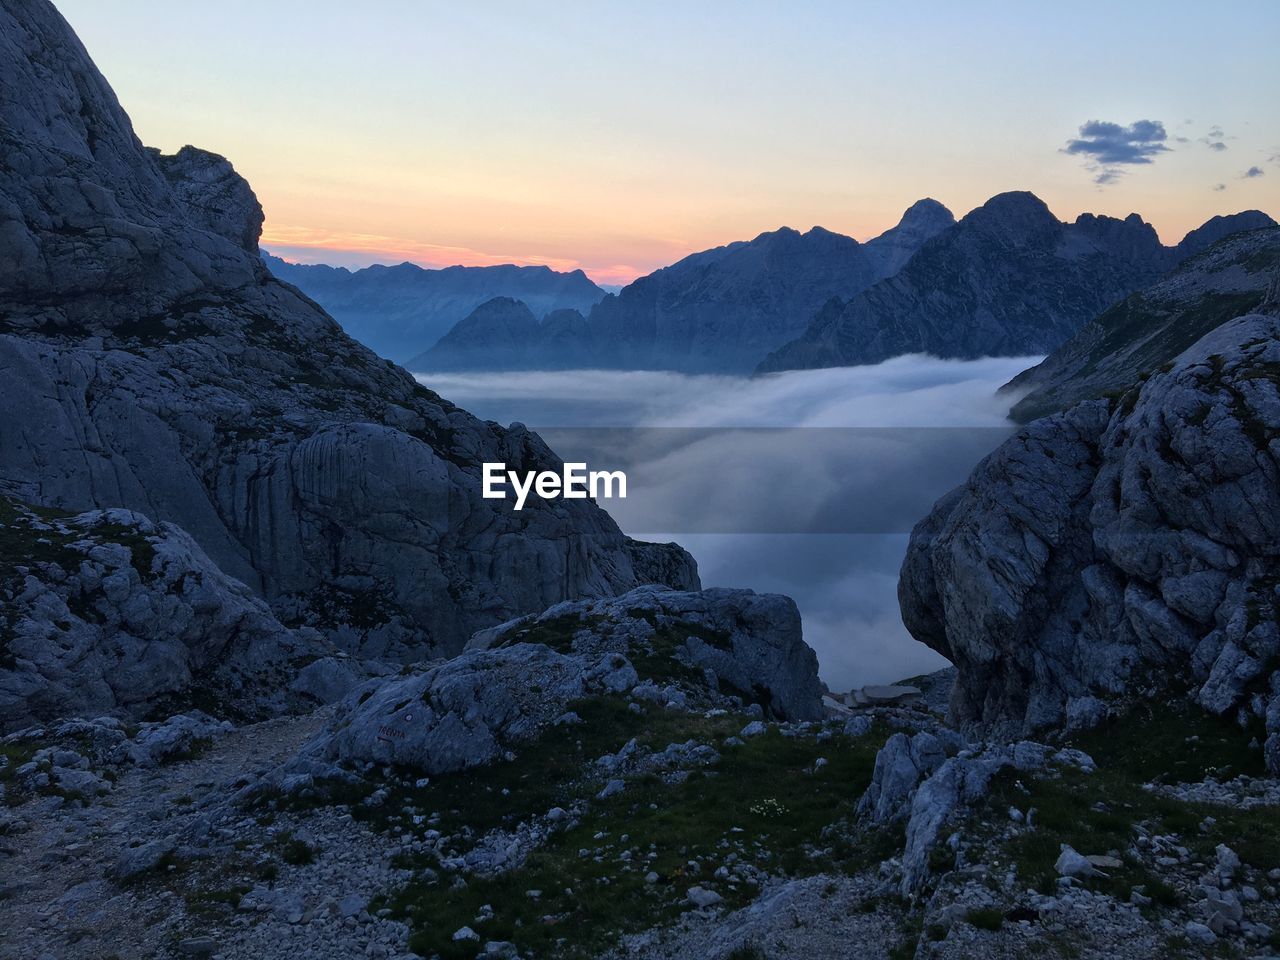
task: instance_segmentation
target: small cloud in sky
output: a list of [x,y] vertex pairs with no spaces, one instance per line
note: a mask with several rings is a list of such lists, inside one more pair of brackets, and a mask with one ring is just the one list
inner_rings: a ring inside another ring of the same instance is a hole
[[1225,152],[1228,148],[1224,140],[1233,138],[1227,138],[1221,126],[1215,124],[1209,128],[1205,136],[1199,138],[1198,142],[1202,143],[1215,152]]
[[1216,192],[1221,192],[1226,190],[1227,188],[1225,183],[1218,183],[1211,188]]
[[1262,177],[1265,172],[1261,167],[1254,165],[1249,168],[1241,174],[1241,179],[1252,179]]
[[1095,174],[1094,181],[1100,185],[1113,183],[1120,178],[1124,166],[1152,164],[1158,155],[1171,149],[1166,145],[1167,135],[1163,122],[1142,119],[1125,126],[1114,122],[1092,120],[1079,127],[1079,137],[1068,140],[1063,152],[1085,158],[1087,168]]

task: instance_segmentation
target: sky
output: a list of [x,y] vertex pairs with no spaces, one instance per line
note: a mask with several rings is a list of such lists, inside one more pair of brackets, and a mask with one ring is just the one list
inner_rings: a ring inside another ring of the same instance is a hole
[[254,186],[267,214],[263,246],[292,260],[350,265],[408,260],[429,266],[517,263],[585,270],[597,282],[619,284],[692,252],[778,228],[820,225],[864,240],[884,230],[915,200],[931,195],[961,215],[1000,191],[1032,189],[1064,220],[1086,211],[1120,216],[1139,211],[1169,244],[1212,215],[1255,207],[1280,216],[1279,3],[1075,2],[1068,4],[913,2],[666,2],[448,3],[419,0],[55,0],[121,98],[143,142],[171,152],[189,143],[226,155]]

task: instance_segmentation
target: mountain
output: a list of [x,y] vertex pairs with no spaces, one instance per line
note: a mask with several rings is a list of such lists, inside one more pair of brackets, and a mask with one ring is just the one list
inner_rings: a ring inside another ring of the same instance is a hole
[[1164,366],[1220,324],[1252,310],[1265,300],[1270,287],[1280,282],[1280,228],[1271,227],[1232,235],[1185,261],[1163,280],[1121,301],[1084,326],[1041,363],[1020,374],[1002,389],[1012,392],[1027,392],[1014,406],[1010,414],[1021,423],[1065,409],[1083,400],[1126,390],[1143,374]]
[[503,369],[563,368],[577,366],[637,369],[670,369],[688,372],[747,372],[770,350],[800,333],[816,310],[833,297],[849,297],[892,272],[915,248],[954,222],[949,212],[934,200],[922,200],[909,209],[897,226],[865,244],[816,226],[804,234],[789,228],[763,233],[750,242],[738,242],[694,254],[631,283],[615,296],[604,297],[588,314],[585,326],[564,316],[505,351],[499,341],[489,342],[484,322],[467,322],[408,364],[413,369]]
[[925,198],[915,203],[906,211],[898,224],[884,233],[864,244],[862,248],[874,265],[877,278],[882,279],[895,275],[926,242],[955,224],[956,220],[950,210],[936,200]]
[[1153,229],[1134,213],[1122,220],[1085,213],[1072,223],[1059,222],[1040,199],[1027,192],[999,194],[926,243],[896,274],[843,303],[827,303],[800,337],[773,352],[759,367],[760,372],[871,363],[902,354],[922,352],[944,357],[1012,356],[1048,353],[1070,337],[1081,325],[1133,291],[1149,285],[1189,254],[1225,232],[1271,222],[1255,212],[1209,222],[1174,248],[1162,247]]
[[589,339],[589,322],[576,310],[555,310],[539,321],[523,302],[500,296],[482,304],[450,330],[434,347],[408,362],[407,367],[416,370],[479,370],[496,369],[495,358],[519,357],[533,369],[570,369],[591,366],[594,358],[587,346]]
[[429,270],[407,262],[394,266],[376,265],[353,271],[334,266],[294,264],[266,253],[263,258],[275,276],[295,286],[318,303],[343,326],[345,331],[380,355],[400,363],[423,352],[482,303],[499,296],[523,301],[538,318],[562,308],[586,312],[606,295],[580,269],[565,274],[543,266],[452,267]]
[[[45,0],[6,0],[0,10],[0,190],[6,214],[0,245],[0,410],[0,506],[0,717],[57,715],[69,708],[103,711],[129,708],[204,682],[210,671],[255,672],[252,663],[289,663],[284,647],[387,660],[416,660],[458,651],[475,630],[568,598],[615,595],[644,582],[696,585],[694,563],[677,547],[631,542],[591,500],[537,500],[521,511],[482,497],[481,462],[494,461],[555,469],[560,462],[535,434],[475,419],[349,337],[318,305],[269,273],[256,246],[263,213],[250,188],[222,157],[188,146],[171,158],[143,148],[115,96],[65,22]],[[250,656],[273,642],[282,656]]]
[[[1105,348],[1120,359],[1106,377],[1113,395],[1083,401],[1030,423],[979,464],[965,484],[942,499],[912,533],[899,585],[903,621],[914,636],[951,660],[959,668],[950,719],[987,735],[1018,737],[1046,729],[1073,731],[1113,721],[1134,708],[1149,716],[1185,712],[1187,700],[1224,719],[1222,737],[1243,761],[1280,774],[1280,605],[1276,563],[1280,546],[1280,298],[1231,300],[1246,274],[1268,274],[1274,291],[1280,289],[1274,229],[1231,238],[1210,249],[1139,303],[1152,311],[1139,322],[1107,322]],[[1092,392],[1097,381],[1071,388],[1072,370],[1059,365],[1062,381],[1051,407]],[[1154,349],[1170,359],[1154,371],[1131,359]],[[1210,276],[1221,267],[1227,292]],[[1189,287],[1189,300],[1177,299],[1179,283]]]

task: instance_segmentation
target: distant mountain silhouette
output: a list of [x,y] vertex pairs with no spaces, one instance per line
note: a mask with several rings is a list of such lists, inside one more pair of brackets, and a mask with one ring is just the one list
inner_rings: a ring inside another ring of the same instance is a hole
[[565,274],[542,266],[453,267],[429,270],[407,262],[394,266],[377,265],[353,271],[338,266],[293,264],[264,252],[263,258],[274,275],[300,289],[338,320],[346,332],[385,357],[401,363],[428,348],[479,305],[497,296],[520,299],[539,317],[560,309],[587,311],[606,294],[580,270]]
[[801,336],[771,354],[759,367],[759,372],[873,363],[898,355],[920,352],[956,358],[1047,353],[1065,341],[1090,319],[1134,291],[1151,284],[1191,254],[1228,234],[1271,224],[1270,218],[1256,211],[1211,220],[1174,247],[1162,246],[1153,228],[1134,213],[1122,219],[1084,214],[1073,223],[1060,222],[1040,199],[1025,191],[998,195],[922,245],[897,274],[844,301],[825,305]]
[[[519,321],[511,305],[489,305],[456,327],[434,347],[408,362],[411,369],[527,369],[576,367],[673,369],[689,372],[748,372],[771,350],[800,334],[818,309],[833,297],[848,298],[898,269],[920,245],[954,223],[951,213],[934,200],[923,200],[912,206],[897,226],[865,244],[817,226],[804,233],[785,227],[755,238],[696,253],[640,279],[595,305],[586,319],[556,315],[533,327]],[[523,333],[514,340],[509,333],[517,327]]]

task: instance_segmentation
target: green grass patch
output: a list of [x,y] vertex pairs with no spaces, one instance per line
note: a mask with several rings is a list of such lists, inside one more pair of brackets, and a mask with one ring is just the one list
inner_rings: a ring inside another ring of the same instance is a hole
[[[410,947],[422,955],[472,959],[476,947],[452,942],[452,932],[469,925],[485,939],[513,941],[524,955],[576,959],[594,956],[615,942],[618,935],[674,920],[686,909],[685,894],[693,884],[717,890],[730,908],[743,905],[756,895],[754,885],[714,878],[717,867],[746,863],[766,873],[796,875],[875,862],[881,837],[834,836],[827,828],[851,816],[855,800],[868,783],[882,737],[836,738],[819,744],[815,736],[785,737],[773,730],[738,747],[723,748],[720,762],[677,783],[655,775],[633,778],[623,793],[593,804],[578,825],[554,834],[517,869],[454,886],[449,874],[412,883],[386,901],[396,914],[414,928]],[[483,789],[477,804],[458,808],[458,825],[465,822],[477,832],[525,813],[543,812],[559,796],[551,785],[570,786],[560,772],[580,771],[589,749],[561,765],[534,747],[508,766],[442,779],[424,792],[438,799],[459,788],[458,799],[476,797],[477,776],[503,784],[518,783],[499,801]],[[594,714],[584,726],[613,726],[613,741],[625,740],[637,724],[656,726],[644,738],[659,747],[693,737],[705,742],[741,726],[743,717],[707,719],[655,709],[639,716],[623,708],[622,715]],[[575,753],[563,740],[587,731],[576,728],[561,736],[561,751]],[[520,763],[534,765],[512,780]],[[491,918],[480,911],[486,903],[496,909]],[[612,710],[605,701],[593,704],[595,710]],[[579,714],[593,710],[591,702],[579,705]],[[425,861],[404,866],[440,867]],[[819,756],[830,762],[815,769]]]
[[1123,867],[1084,881],[1089,886],[1125,900],[1136,885],[1159,906],[1172,906],[1177,894],[1137,858],[1127,853],[1138,824],[1151,832],[1177,835],[1192,852],[1210,859],[1217,843],[1228,843],[1247,862],[1264,870],[1280,865],[1280,831],[1276,831],[1277,808],[1238,809],[1211,804],[1183,802],[1143,788],[1147,783],[1197,782],[1208,776],[1262,775],[1264,766],[1258,751],[1250,749],[1239,727],[1190,705],[1142,704],[1122,718],[1075,738],[1074,745],[1090,753],[1099,768],[1090,775],[1071,767],[1055,777],[1029,777],[1007,772],[998,777],[987,805],[995,818],[1011,804],[1023,810],[1035,807],[1034,830],[1021,832],[1004,845],[1002,855],[1012,861],[1022,882],[1047,894],[1057,889],[1054,865],[1064,842],[1084,855],[1119,852]]

